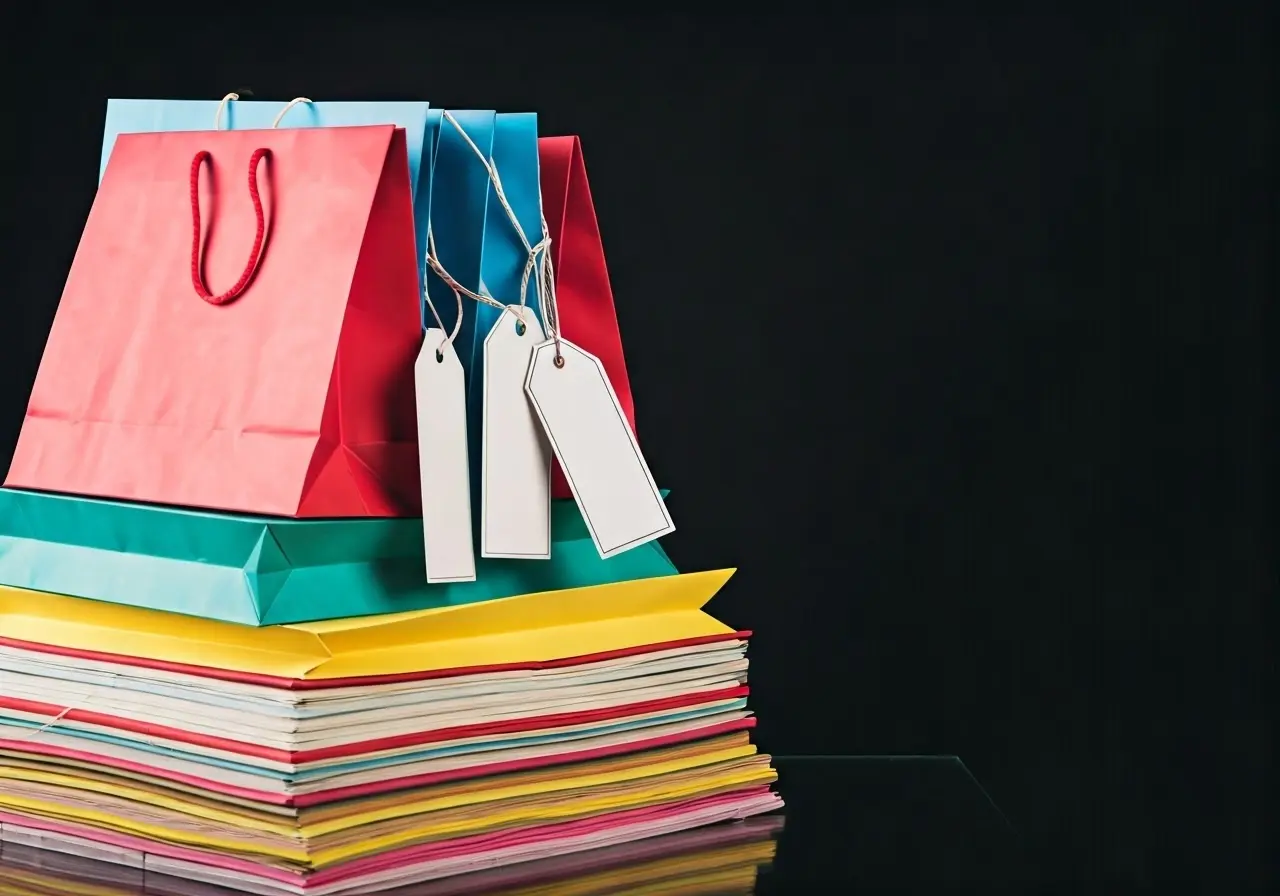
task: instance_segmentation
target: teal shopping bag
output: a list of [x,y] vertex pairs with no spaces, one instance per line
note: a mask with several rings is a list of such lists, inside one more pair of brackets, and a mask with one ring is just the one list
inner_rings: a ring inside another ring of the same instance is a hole
[[65,595],[256,626],[297,623],[443,607],[519,595],[672,575],[678,572],[656,542],[602,561],[573,500],[554,501],[551,514],[552,558],[535,563],[477,557],[477,579],[472,582],[429,584],[424,580],[424,547],[421,519],[302,520],[245,516],[0,488],[0,585]]
[[272,128],[279,116],[278,127],[335,127],[392,124],[405,130],[414,212],[420,279],[425,271],[427,221],[430,207],[430,150],[432,146],[429,103],[423,102],[326,102],[297,101],[291,104],[283,101],[132,99],[108,99],[100,166],[100,180],[119,133],[134,133],[213,130],[218,127],[245,130]]

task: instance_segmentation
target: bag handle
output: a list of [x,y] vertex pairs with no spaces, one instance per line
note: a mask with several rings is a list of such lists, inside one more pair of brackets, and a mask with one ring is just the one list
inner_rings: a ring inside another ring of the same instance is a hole
[[[228,92],[221,100],[216,108],[213,129],[220,130],[222,117],[230,102],[242,99],[240,93],[234,92]],[[303,103],[312,104],[312,100],[305,97],[296,97],[287,103],[277,115],[273,121],[271,128],[278,128],[282,119],[295,106]]]
[[237,101],[241,98],[239,93],[235,92],[229,92],[222,98],[217,107],[214,119],[214,130],[221,130],[221,121],[223,113],[231,101]]
[[313,104],[312,100],[306,97],[295,97],[286,104],[275,117],[271,126],[272,129],[278,128],[282,120],[292,108],[301,104]]
[[192,283],[197,295],[212,305],[222,305],[233,301],[247,288],[262,260],[266,233],[266,221],[257,180],[258,167],[264,158],[270,158],[271,152],[266,148],[257,148],[250,156],[248,168],[248,188],[256,219],[256,232],[248,261],[240,277],[227,291],[219,295],[214,295],[205,284],[201,270],[202,228],[199,194],[200,173],[204,162],[212,162],[212,154],[206,150],[198,151],[193,158],[190,170],[190,192],[193,228],[193,240],[191,258],[191,269]]

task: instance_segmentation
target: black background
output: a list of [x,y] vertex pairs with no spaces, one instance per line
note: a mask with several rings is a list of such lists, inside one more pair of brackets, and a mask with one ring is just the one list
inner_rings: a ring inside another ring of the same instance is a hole
[[538,111],[543,134],[581,134],[637,398],[639,435],[680,527],[667,544],[681,569],[740,567],[712,608],[729,623],[753,629],[753,698],[764,748],[779,754],[954,753],[962,757],[1004,810],[1063,875],[1230,885],[1275,872],[1268,776],[1273,754],[1267,601],[1274,599],[1272,309],[1276,219],[1275,33],[1261,2],[1146,15],[684,15],[479,4],[471,17],[418,5],[414,13],[329,16],[322,8],[192,7],[181,14],[103,17],[43,6],[6,22],[7,83],[0,340],[0,467],[7,465],[58,296],[94,193],[106,97],[212,98],[248,86],[258,99],[429,99],[435,106]]

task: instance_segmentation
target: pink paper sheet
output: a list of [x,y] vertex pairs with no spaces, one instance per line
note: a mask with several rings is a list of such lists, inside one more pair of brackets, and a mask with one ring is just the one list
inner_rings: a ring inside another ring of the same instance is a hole
[[[755,817],[735,824],[717,824],[656,835],[615,845],[567,852],[555,846],[552,854],[536,859],[493,866],[478,871],[392,885],[397,896],[477,896],[506,889],[572,883],[585,876],[635,866],[645,862],[691,856],[731,846],[774,839],[783,828],[782,816]],[[184,867],[185,876],[159,871],[155,862],[145,871],[143,857],[132,853],[95,858],[104,847],[75,839],[61,838],[59,845],[65,852],[7,842],[3,845],[3,863],[35,871],[53,881],[104,883],[137,892],[191,896],[223,896],[244,890],[233,891],[215,870]],[[246,884],[262,894],[275,887],[267,881]],[[682,821],[692,818],[688,814],[678,817]]]
[[499,864],[498,851],[508,856],[503,862],[526,861],[539,856],[614,844],[723,820],[743,818],[780,808],[781,800],[766,784],[724,794],[655,807],[622,811],[580,820],[519,830],[475,835],[397,849],[304,875],[264,865],[237,857],[203,852],[85,826],[0,812],[0,827],[7,824],[105,844],[201,867],[222,869],[253,878],[276,881],[302,892],[394,871],[397,878],[408,866],[446,866],[439,869],[423,868],[418,879],[462,873]]
[[674,734],[574,752],[502,762],[495,762],[402,778],[394,777],[394,767],[388,768],[388,777],[380,781],[305,794],[291,795],[251,789],[151,766],[133,761],[100,756],[90,752],[49,745],[33,740],[25,741],[0,738],[0,749],[9,749],[33,755],[57,757],[167,779],[211,792],[263,803],[301,808],[335,801],[374,795],[390,791],[589,760],[652,749],[716,736],[753,727],[756,719],[747,718]]

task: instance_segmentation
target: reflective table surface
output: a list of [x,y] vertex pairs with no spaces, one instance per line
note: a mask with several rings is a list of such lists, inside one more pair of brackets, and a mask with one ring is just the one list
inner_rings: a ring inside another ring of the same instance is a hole
[[[954,757],[775,757],[780,779],[777,786],[787,805],[782,813],[616,847],[438,880],[385,892],[400,896],[468,896],[472,894],[657,894],[795,893],[801,885],[840,884],[900,888],[913,885],[959,884],[988,886],[1029,881],[1029,866],[1012,826],[960,760]],[[163,894],[167,896],[222,896],[232,891],[150,875],[137,870],[9,845],[0,852],[0,892],[34,896]]]

